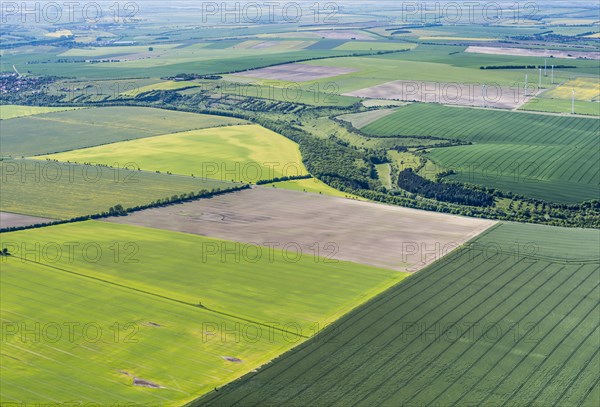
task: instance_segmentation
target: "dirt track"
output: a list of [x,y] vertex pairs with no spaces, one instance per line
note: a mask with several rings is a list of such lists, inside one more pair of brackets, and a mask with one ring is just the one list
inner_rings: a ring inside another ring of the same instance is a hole
[[172,230],[259,245],[283,248],[301,247],[304,254],[313,254],[317,246],[321,256],[403,271],[415,271],[445,254],[452,248],[470,239],[496,223],[491,221],[448,215],[374,203],[264,187],[257,187],[252,189],[188,203],[138,212],[125,217],[111,218],[106,221]]

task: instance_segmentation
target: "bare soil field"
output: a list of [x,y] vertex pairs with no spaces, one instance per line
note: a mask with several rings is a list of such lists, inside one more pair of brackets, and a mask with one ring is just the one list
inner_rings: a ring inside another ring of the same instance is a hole
[[374,203],[264,187],[256,187],[252,189],[188,203],[138,212],[125,217],[110,218],[105,221],[164,229],[283,249],[312,255],[316,253],[328,259],[349,261],[401,271],[413,272],[438,259],[458,246],[481,233],[497,222],[468,218]]
[[8,228],[13,227],[17,227],[28,226],[36,224],[52,222],[53,219],[44,218],[18,214],[6,212],[0,212],[0,229]]
[[535,95],[533,88],[529,89],[529,93],[526,98],[523,89],[489,84],[485,86],[481,84],[427,82],[419,81],[398,80],[346,93],[342,95],[365,98],[399,100],[404,101],[412,101],[455,105],[515,109],[527,102]]
[[352,73],[357,71],[357,69],[337,67],[333,67],[310,65],[298,63],[287,64],[247,71],[234,74],[237,76],[296,82],[301,82],[315,80]]
[[464,52],[487,54],[498,55],[525,56],[548,57],[571,59],[583,58],[584,59],[600,60],[600,52],[591,52],[569,51],[556,50],[517,48],[507,47],[495,47],[473,46],[469,46]]

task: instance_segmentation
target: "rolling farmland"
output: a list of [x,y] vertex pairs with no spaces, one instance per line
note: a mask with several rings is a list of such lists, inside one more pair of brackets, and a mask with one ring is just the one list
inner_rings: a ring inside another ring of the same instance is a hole
[[306,175],[297,144],[278,134],[257,125],[244,125],[191,131],[106,145],[47,156],[47,158],[63,161],[99,163],[109,165],[113,163],[133,163],[143,170],[166,172],[182,175],[188,175],[219,180],[251,182],[285,176]]
[[4,211],[56,219],[69,219],[80,216],[101,213],[118,204],[125,208],[149,204],[157,200],[183,194],[196,193],[204,189],[208,190],[217,189],[225,190],[238,185],[214,180],[159,174],[140,171],[130,165],[124,169],[24,159],[26,160],[0,161],[0,176],[2,180],[2,198],[0,202],[0,211]]
[[[10,249],[12,257],[0,257],[2,278],[0,309],[2,320],[2,401],[77,400],[104,405],[126,402],[157,405],[179,405],[256,368],[314,334],[349,310],[404,278],[407,274],[344,262],[330,263],[304,252],[299,260],[288,261],[298,255],[275,249],[257,256],[258,247],[185,234],[98,222],[89,222],[0,234],[0,247]],[[22,336],[21,329],[34,329],[40,323],[38,334]],[[166,367],[171,363],[177,363],[177,373]],[[77,383],[78,391],[73,393],[73,383]]]
[[0,120],[6,120],[21,117],[30,116],[40,114],[63,111],[69,110],[73,110],[75,108],[63,107],[41,107],[31,106],[9,105],[0,105]]
[[[199,304],[208,309],[262,323],[296,323],[304,331],[313,324],[324,326],[333,321],[359,303],[376,294],[405,277],[405,273],[331,259],[325,251],[319,259],[314,256],[316,252],[305,248],[301,249],[282,240],[270,248],[195,235],[142,227],[95,221],[76,223],[2,234],[2,243],[10,248],[15,257],[27,254],[22,247],[40,247],[36,262],[66,269],[90,278],[128,287],[134,290],[194,306]],[[74,250],[72,255],[55,256],[58,247],[66,251],[65,243],[76,241],[79,247],[95,247],[88,250]],[[131,261],[114,262],[114,243],[121,243],[121,255]],[[329,291],[336,286],[336,295]]]
[[176,1],[3,4],[0,49],[0,407],[451,407],[596,407],[600,405],[600,99],[598,1],[474,4],[401,4],[388,0],[325,2],[194,2]]
[[203,115],[150,108],[132,107],[104,107],[43,114],[27,117],[11,119],[2,122],[2,133],[0,137],[2,144],[2,154],[15,157],[39,155],[70,150],[126,140],[148,137],[164,134],[225,125],[242,124],[242,120],[217,116]]
[[[544,405],[570,405],[595,406],[600,400],[600,388],[595,367],[599,362],[597,342],[600,302],[597,294],[600,281],[600,259],[578,260],[548,260],[521,253],[504,244],[507,233],[518,231],[533,236],[538,232],[525,225],[501,225],[474,241],[482,244],[449,256],[377,297],[341,319],[320,335],[281,357],[271,364],[195,402],[193,406],[239,405],[243,406],[272,405],[501,405],[505,406]],[[580,242],[591,239],[580,248],[583,253],[597,253],[597,231],[578,230]],[[562,239],[558,233],[554,238],[543,237],[546,250],[561,249]],[[494,242],[496,233],[500,234],[500,251],[488,251],[489,243]]]
[[[221,335],[213,332],[215,327],[235,330],[239,320],[128,289],[80,277],[57,269],[15,259],[2,260],[2,278],[0,308],[3,326],[1,363],[3,371],[0,381],[3,404],[44,401],[58,403],[65,400],[102,405],[121,403],[161,405],[180,405],[259,366],[297,343],[298,337],[274,330],[271,339],[265,333],[252,343],[221,340]],[[22,327],[35,332],[24,340],[19,330],[12,327]],[[144,380],[161,388],[147,388],[137,380]],[[178,364],[176,371],[164,368],[172,363]],[[225,357],[236,357],[241,363],[228,361]],[[254,329],[249,335],[255,335],[256,325],[246,324]],[[40,327],[36,334],[36,322]],[[75,383],[78,391],[72,391]]]
[[381,137],[390,137],[396,135],[432,136],[462,139],[473,143],[473,145],[434,149],[427,156],[440,166],[440,170],[446,168],[454,169],[458,174],[450,178],[497,188],[540,199],[562,202],[573,202],[599,198],[600,172],[595,164],[600,141],[597,136],[597,130],[600,123],[597,119],[572,117],[548,116],[537,114],[502,112],[490,110],[459,108],[422,104],[411,104],[362,128],[363,132]]
[[[212,198],[164,208],[154,208],[123,217],[107,219],[111,222],[184,232],[267,246],[274,242],[282,246],[289,243],[308,252],[318,250],[324,257],[401,271],[418,271],[439,257],[448,253],[456,247],[494,225],[492,221],[420,211],[388,205],[294,191],[288,191],[268,186],[261,186]],[[296,216],[304,220],[300,225],[296,221]]]

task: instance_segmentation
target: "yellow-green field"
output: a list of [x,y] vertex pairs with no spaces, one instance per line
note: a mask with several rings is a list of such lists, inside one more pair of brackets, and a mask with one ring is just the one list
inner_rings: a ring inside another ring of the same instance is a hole
[[[131,405],[178,406],[255,369],[306,339],[356,306],[405,278],[407,274],[344,262],[333,262],[304,253],[298,261],[288,262],[285,252],[175,232],[90,221],[0,235],[0,246],[9,248],[12,257],[1,257],[0,315],[3,324],[1,385],[3,402],[82,402],[108,406],[126,402]],[[155,384],[158,388],[143,387],[138,380]]]
[[40,107],[34,106],[12,105],[0,105],[0,120],[6,120],[14,118],[29,116],[40,114],[63,111],[78,109],[80,108],[64,107]]
[[396,50],[406,50],[415,48],[417,44],[391,42],[349,41],[333,49],[336,50],[352,50],[350,51],[359,50],[387,51]]
[[79,48],[73,48],[58,55],[62,57],[103,57],[111,55],[119,55],[152,52],[163,51],[174,48],[180,44],[157,44],[159,45],[152,45],[153,51],[149,51],[149,46],[136,45],[120,46],[99,47]]
[[552,90],[545,92],[543,96],[547,98],[567,99],[571,99],[573,89],[575,92],[575,96],[576,100],[591,101],[600,97],[600,80],[597,78],[589,78],[581,77],[571,80],[570,80]]
[[142,93],[151,91],[156,90],[176,90],[189,87],[196,86],[196,87],[201,85],[195,82],[187,81],[166,81],[153,84],[149,85],[125,92],[121,93],[121,95],[126,96],[134,97]]
[[418,38],[421,40],[434,40],[457,41],[493,41],[498,40],[495,38],[488,38],[478,37],[480,38],[474,37],[476,38],[470,37],[465,37],[445,36],[422,36]]
[[311,179],[306,179],[286,181],[265,185],[268,186],[287,190],[302,191],[312,193],[316,193],[330,196],[341,197],[345,197],[364,200],[364,198],[360,198],[350,194],[345,193],[329,186],[316,178],[309,178]]
[[66,29],[62,30],[59,30],[51,32],[46,33],[45,35],[46,37],[55,38],[59,38],[63,36],[72,36],[73,34],[74,33],[70,30]]
[[298,145],[286,138],[259,125],[240,125],[183,132],[111,144],[41,157],[64,161],[113,165],[113,163],[135,163],[141,170],[166,172],[227,181],[253,182],[285,176],[306,175],[307,171],[303,164]]

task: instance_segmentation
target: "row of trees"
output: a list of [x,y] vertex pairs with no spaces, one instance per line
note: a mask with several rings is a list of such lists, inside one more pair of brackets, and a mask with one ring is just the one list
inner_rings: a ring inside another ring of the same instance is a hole
[[205,198],[209,198],[218,195],[250,188],[250,185],[246,184],[223,189],[213,189],[211,190],[203,189],[197,192],[191,192],[155,200],[148,204],[125,208],[121,204],[117,204],[106,211],[94,214],[77,217],[66,220],[55,221],[47,223],[42,223],[26,226],[4,228],[0,229],[0,232],[6,232],[44,227],[51,225],[55,225],[78,222],[117,216],[126,216],[130,213],[152,208],[160,207],[192,201]]
[[444,202],[451,202],[465,205],[487,207],[494,205],[494,198],[490,195],[483,192],[473,190],[454,183],[433,182],[422,177],[413,172],[412,168],[408,168],[399,173],[397,182],[399,187],[410,192],[429,198]]

